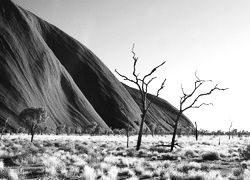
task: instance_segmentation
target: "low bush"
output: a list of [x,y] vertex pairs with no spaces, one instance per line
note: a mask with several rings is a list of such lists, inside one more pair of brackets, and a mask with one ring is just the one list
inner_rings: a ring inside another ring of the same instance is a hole
[[90,147],[86,146],[87,145],[77,144],[75,148],[80,152],[78,153],[82,153],[89,154],[92,152]]
[[177,170],[180,172],[184,173],[188,173],[188,171],[193,170],[197,171],[200,170],[201,170],[201,164],[195,162],[192,162],[188,163],[182,163],[177,166]]
[[137,153],[138,152],[134,149],[127,149],[126,152],[127,156],[130,157],[136,157]]
[[205,180],[204,176],[202,175],[197,175],[199,174],[193,175],[188,175],[184,173],[182,173],[174,172],[170,174],[170,179],[173,180]]
[[218,152],[209,151],[202,154],[202,159],[205,160],[211,160],[209,161],[219,160],[220,158],[220,156]]
[[237,168],[233,170],[233,175],[237,177],[241,176],[242,174],[243,176],[244,170],[243,168]]
[[189,149],[184,152],[184,157],[190,158],[194,158],[196,155],[197,154],[193,151],[195,150],[191,150]]
[[244,148],[241,148],[237,151],[239,151],[239,155],[245,159],[246,160],[250,159],[250,144],[248,145]]
[[1,170],[0,171],[0,179],[16,180],[18,180],[19,179],[18,172],[12,169],[9,169],[5,168]]

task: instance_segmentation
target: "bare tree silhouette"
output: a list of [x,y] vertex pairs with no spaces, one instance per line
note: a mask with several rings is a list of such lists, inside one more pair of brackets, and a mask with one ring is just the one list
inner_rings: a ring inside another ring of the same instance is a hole
[[[134,63],[133,68],[133,73],[134,79],[131,79],[126,76],[121,74],[116,70],[114,71],[125,80],[126,80],[136,84],[139,90],[141,95],[142,107],[141,122],[138,137],[137,145],[136,150],[139,150],[140,148],[142,136],[144,122],[145,122],[146,115],[152,103],[155,99],[155,98],[159,96],[159,92],[164,88],[164,85],[166,80],[165,78],[160,87],[157,91],[157,93],[151,101],[147,104],[147,100],[148,88],[149,84],[157,77],[155,77],[150,78],[152,75],[158,68],[165,64],[166,61],[165,61],[151,70],[151,72],[147,74],[142,78],[139,77],[139,74],[136,73],[136,67],[138,59],[134,51],[134,43],[133,46],[132,51]],[[151,79],[147,80],[147,78],[149,78]]]
[[211,94],[213,91],[218,90],[224,91],[228,89],[229,88],[219,88],[217,83],[212,89],[211,88],[208,92],[202,93],[197,95],[194,99],[188,106],[184,107],[183,106],[186,101],[194,96],[197,91],[203,84],[208,82],[212,82],[212,80],[203,80],[199,79],[197,75],[197,70],[195,73],[196,80],[194,84],[194,88],[193,90],[190,94],[186,94],[181,84],[181,89],[183,94],[184,95],[180,97],[180,103],[179,112],[176,118],[174,126],[174,130],[172,136],[171,147],[170,151],[173,151],[175,144],[175,140],[178,124],[178,123],[183,112],[191,108],[199,108],[204,105],[214,105],[211,103],[202,103],[198,105],[196,105],[197,100],[203,96],[207,96]]

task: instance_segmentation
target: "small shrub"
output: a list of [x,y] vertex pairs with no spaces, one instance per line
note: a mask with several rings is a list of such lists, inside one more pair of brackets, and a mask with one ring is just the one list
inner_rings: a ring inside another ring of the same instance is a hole
[[210,170],[210,165],[208,164],[201,164],[201,166],[200,170],[203,171],[209,172]]
[[153,172],[148,170],[143,171],[143,174],[141,176],[142,180],[144,177],[144,179],[148,179],[152,178],[153,174]]
[[248,168],[250,165],[250,161],[242,161],[240,164],[243,169],[248,169]]
[[145,170],[144,167],[140,166],[136,166],[134,170],[136,175],[142,175],[144,170]]
[[241,176],[242,174],[243,176],[244,170],[243,168],[238,168],[233,170],[233,175],[237,177]]
[[121,170],[118,174],[118,176],[126,176],[131,177],[135,175],[134,171],[132,171],[132,170],[128,168],[123,168],[125,169],[121,169]]
[[202,154],[202,159],[204,160],[208,160],[212,161],[215,160],[219,160],[220,158],[220,157],[219,153],[211,151],[207,152],[206,152]]
[[197,170],[201,169],[201,165],[199,163],[193,162],[189,162],[191,163],[182,163],[177,166],[177,170],[184,173],[189,173],[187,172],[193,169],[197,171]]
[[193,150],[186,150],[184,154],[185,157],[189,158],[193,158],[197,155],[196,154]]
[[0,179],[6,180],[4,179],[9,180],[18,180],[19,178],[17,170],[4,168],[5,169],[0,169]]
[[239,151],[239,155],[245,159],[246,160],[250,159],[250,144],[245,147],[247,148],[242,148],[241,150],[241,148],[237,151]]
[[121,147],[117,147],[116,149],[117,151],[121,151],[125,149],[126,148],[119,146]]
[[90,154],[91,152],[90,147],[89,147],[85,145],[77,144],[75,148],[80,152],[78,153]]
[[136,150],[132,149],[129,149],[125,152],[127,152],[127,156],[130,157],[136,157],[137,153]]
[[190,176],[189,174],[187,177],[187,174],[175,172],[171,172],[173,173],[170,173],[170,179],[173,180],[205,180],[205,178],[201,175],[194,175]]
[[171,153],[164,153],[166,154],[161,154],[162,159],[165,160],[176,160],[178,157],[175,155]]
[[[59,147],[61,147],[61,143],[57,142],[56,143],[55,141],[54,146],[58,148]],[[51,146],[49,143],[46,145]]]
[[141,148],[138,152],[138,157],[147,157],[147,153],[146,150],[142,149]]
[[152,156],[150,160],[154,161],[158,159],[158,157],[156,156]]
[[5,169],[1,169],[3,170],[0,170],[0,179],[8,179],[9,178],[8,173],[9,172]]
[[33,154],[37,154],[39,151],[39,147],[36,146],[32,144],[31,145],[28,150],[29,153]]

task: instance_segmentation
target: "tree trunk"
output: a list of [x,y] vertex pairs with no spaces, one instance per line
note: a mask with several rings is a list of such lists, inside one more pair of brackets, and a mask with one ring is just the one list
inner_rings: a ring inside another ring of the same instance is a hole
[[35,133],[37,125],[33,125],[35,126],[31,127],[31,131],[30,129],[31,133],[31,142],[33,142],[33,140]]
[[144,110],[142,116],[142,118],[139,132],[137,144],[136,150],[139,150],[141,145],[142,135],[143,127],[146,115],[147,112]]
[[196,142],[198,140],[198,136],[197,123],[195,121],[195,132]]
[[127,149],[129,146],[129,127],[130,123],[129,125],[129,120],[126,114],[127,122]]
[[31,135],[31,142],[33,142],[34,134],[34,132],[32,132]]
[[181,116],[182,112],[179,112],[179,113],[175,122],[173,135],[172,136],[171,148],[170,151],[172,152],[174,148],[175,143],[175,139],[178,125],[178,122]]
[[127,128],[127,149],[129,146],[129,132]]

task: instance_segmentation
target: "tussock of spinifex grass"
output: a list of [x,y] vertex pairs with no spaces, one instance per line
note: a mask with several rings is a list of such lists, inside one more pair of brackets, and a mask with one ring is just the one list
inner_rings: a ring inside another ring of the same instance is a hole
[[[40,165],[44,167],[45,172],[40,179],[62,179],[76,177],[80,177],[87,180],[103,179],[104,180],[127,179],[133,180],[140,179],[155,179],[186,180],[224,180],[229,179],[233,180],[240,179],[249,179],[250,175],[249,169],[250,163],[247,158],[250,151],[247,140],[243,138],[236,140],[236,139],[229,141],[226,136],[224,140],[220,139],[221,146],[218,145],[218,138],[202,137],[199,141],[195,141],[193,137],[182,137],[177,140],[182,147],[177,149],[170,153],[168,148],[156,145],[161,141],[166,143],[170,141],[170,137],[163,137],[157,136],[153,138],[149,136],[143,139],[142,147],[139,151],[135,151],[136,137],[130,137],[130,147],[126,148],[126,137],[106,136],[37,136],[33,144],[29,142],[30,136],[25,136],[21,137],[15,136],[5,136],[1,142],[0,147],[0,159],[12,157],[16,163],[22,166]],[[227,159],[233,160],[242,159],[239,166],[222,176],[219,170],[213,167],[210,163],[216,161],[224,161]],[[19,179],[23,175],[19,172],[4,166],[3,162],[0,160],[0,179]]]

